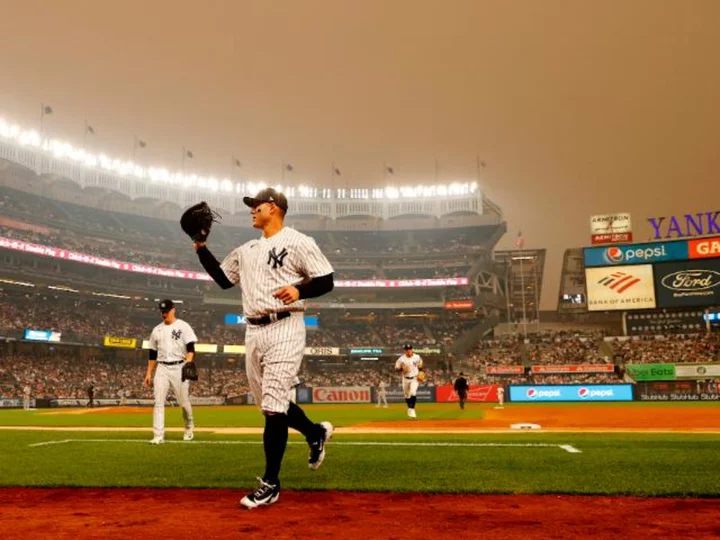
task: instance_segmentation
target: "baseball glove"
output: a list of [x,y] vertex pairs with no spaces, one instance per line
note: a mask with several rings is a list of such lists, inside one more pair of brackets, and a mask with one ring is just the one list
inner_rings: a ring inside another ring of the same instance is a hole
[[425,381],[427,377],[425,372],[423,371],[419,371],[417,378],[418,382],[423,382]]
[[183,364],[182,371],[182,382],[187,380],[194,381],[198,381],[198,374],[197,369],[194,362],[187,362]]
[[216,212],[211,209],[207,203],[203,201],[187,209],[181,217],[180,222],[181,227],[186,234],[194,241],[199,242],[205,242],[209,236],[212,225],[220,222],[221,216]]

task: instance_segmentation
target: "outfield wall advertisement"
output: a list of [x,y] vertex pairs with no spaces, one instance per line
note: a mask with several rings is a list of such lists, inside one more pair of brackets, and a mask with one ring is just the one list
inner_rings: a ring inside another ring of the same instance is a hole
[[633,401],[633,386],[629,384],[617,384],[615,385],[538,385],[534,386],[522,385],[510,385],[509,390],[509,397],[511,402],[578,402],[583,401],[587,402],[602,401]]
[[[467,397],[467,402],[497,402],[497,390],[503,385],[471,385]],[[436,398],[437,402],[459,402],[459,398],[452,385],[449,384],[436,387]]]
[[704,384],[694,381],[675,381],[671,382],[648,382],[638,383],[636,391],[638,401],[720,401],[720,395],[717,382],[713,384],[708,383]]
[[371,403],[372,392],[370,387],[314,387],[312,390],[312,403]]
[[[431,403],[436,401],[436,387],[420,386],[417,391],[417,401]],[[401,386],[388,386],[386,389],[386,396],[388,403],[401,403],[405,401],[403,390]],[[377,401],[377,394],[375,392],[373,401]]]

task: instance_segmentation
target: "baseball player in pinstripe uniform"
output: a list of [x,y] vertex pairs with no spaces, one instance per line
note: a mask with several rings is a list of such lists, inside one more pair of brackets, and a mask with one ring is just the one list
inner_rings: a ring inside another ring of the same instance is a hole
[[194,438],[193,430],[194,426],[192,408],[189,397],[189,380],[183,380],[182,371],[184,362],[193,362],[197,338],[192,328],[187,322],[176,318],[176,309],[171,299],[160,301],[159,307],[163,321],[154,328],[150,337],[149,359],[145,380],[146,387],[153,386],[154,399],[153,420],[153,438],[149,444],[157,445],[164,443],[164,434],[165,402],[171,385],[177,401],[182,408],[185,427],[183,440],[190,441]]
[[310,447],[308,465],[313,471],[319,468],[325,458],[325,443],[332,436],[333,426],[328,422],[317,424],[309,420],[302,409],[290,399],[299,381],[298,376],[306,342],[306,331],[303,313],[306,299],[320,296],[333,290],[333,268],[312,238],[283,225],[288,206],[287,197],[271,188],[260,191],[255,197],[244,197],[244,203],[251,208],[253,227],[262,230],[262,236],[235,249],[220,264],[203,242],[195,242],[195,249],[204,268],[221,288],[227,289],[237,285],[241,286],[243,310],[246,320],[246,370],[251,390],[265,417],[263,441],[266,461],[266,469],[258,488],[240,501],[247,509],[272,504],[278,500],[280,491],[279,473],[287,443],[289,426],[303,434]]

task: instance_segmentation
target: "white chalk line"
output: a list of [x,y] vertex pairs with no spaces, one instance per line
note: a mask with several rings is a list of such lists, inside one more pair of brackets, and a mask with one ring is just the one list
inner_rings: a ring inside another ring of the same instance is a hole
[[[392,442],[370,441],[339,441],[330,443],[331,447],[340,446],[383,447],[456,447],[525,448],[559,448],[569,453],[583,453],[572,445],[564,444],[536,443],[472,443],[450,442]],[[65,439],[61,440],[44,441],[27,445],[31,447],[38,447],[65,444],[77,442],[104,443],[138,443],[149,444],[147,440],[139,439]],[[241,441],[221,440],[207,441],[197,440],[191,441],[167,440],[162,444],[181,444],[190,446],[197,445],[261,445],[263,441]],[[288,445],[306,445],[306,442],[298,441],[288,441]]]

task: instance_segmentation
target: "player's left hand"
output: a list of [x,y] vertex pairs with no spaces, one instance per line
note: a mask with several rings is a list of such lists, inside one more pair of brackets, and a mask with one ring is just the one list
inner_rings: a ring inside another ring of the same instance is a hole
[[293,286],[287,286],[280,289],[273,294],[274,297],[280,299],[286,305],[293,303],[299,300],[299,292],[297,288]]

